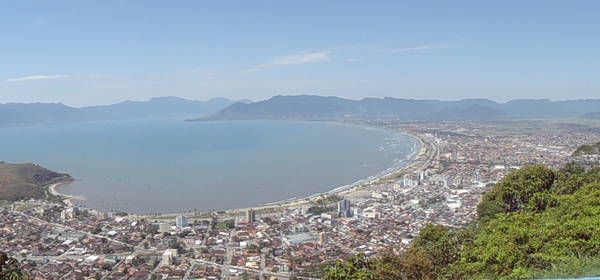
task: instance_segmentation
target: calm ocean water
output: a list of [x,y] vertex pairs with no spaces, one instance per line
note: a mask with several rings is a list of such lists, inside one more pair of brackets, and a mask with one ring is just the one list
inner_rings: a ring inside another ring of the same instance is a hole
[[408,136],[387,131],[333,123],[273,121],[197,122],[184,122],[180,120],[135,120],[68,124],[60,125],[0,129],[0,160],[11,162],[34,162],[56,171],[69,173],[79,181],[60,188],[60,192],[80,196],[85,199],[76,201],[77,204],[105,210],[122,210],[135,213],[170,213],[194,210],[222,209],[251,206],[329,190],[375,174],[396,164],[412,152],[414,140]]

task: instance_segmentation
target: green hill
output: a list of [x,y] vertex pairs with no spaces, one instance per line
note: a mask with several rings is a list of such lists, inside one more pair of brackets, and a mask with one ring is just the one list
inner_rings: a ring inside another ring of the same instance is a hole
[[363,256],[356,256],[348,260],[326,267],[324,279],[515,279],[521,279],[600,275],[600,167],[586,171],[574,165],[568,165],[560,170],[551,170],[541,165],[533,165],[511,173],[485,195],[478,207],[479,218],[466,228],[453,229],[438,225],[427,225],[402,255],[382,252],[378,258],[367,259]]
[[599,143],[588,145],[583,145],[577,148],[575,152],[574,151],[573,156],[588,155],[595,155],[600,154],[600,142],[597,142]]
[[72,179],[69,175],[54,172],[35,164],[13,164],[2,162],[0,162],[0,200],[12,200],[10,201],[33,198],[45,198],[45,191],[44,186],[57,182]]

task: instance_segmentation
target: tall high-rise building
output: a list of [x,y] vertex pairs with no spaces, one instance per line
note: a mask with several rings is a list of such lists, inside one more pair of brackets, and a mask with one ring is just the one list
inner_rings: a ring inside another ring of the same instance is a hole
[[475,182],[479,182],[481,181],[481,177],[479,169],[478,171],[477,169],[474,173],[474,180]]
[[350,205],[350,201],[346,199],[343,199],[337,203],[338,211],[338,215],[341,217],[351,217],[352,215],[351,207]]
[[169,266],[173,264],[173,261],[176,256],[177,258],[177,250],[175,249],[166,249],[162,255],[162,260],[161,265],[164,266]]
[[247,209],[245,215],[246,213],[246,221],[249,223],[253,223],[255,220],[255,213],[253,209]]
[[179,228],[187,227],[188,225],[188,223],[187,218],[182,215],[178,215],[176,218],[176,226]]
[[322,245],[326,243],[327,241],[327,237],[325,232],[320,232],[318,236],[319,240],[319,244]]

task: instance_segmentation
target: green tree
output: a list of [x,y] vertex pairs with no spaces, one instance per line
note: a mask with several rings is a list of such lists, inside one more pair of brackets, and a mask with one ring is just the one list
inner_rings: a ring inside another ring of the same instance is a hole
[[325,270],[329,279],[511,279],[573,277],[600,275],[600,198],[600,168],[585,170],[575,165],[567,165],[560,170],[554,171],[538,164],[512,172],[485,194],[477,209],[479,218],[464,229],[452,229],[438,225],[426,225],[406,251],[400,255],[387,251],[372,259],[357,256],[345,262],[339,262]]
[[370,260],[363,254],[359,254],[352,257],[346,261],[338,261],[332,266],[326,269],[325,273],[324,280],[368,280],[373,279],[372,265]]
[[445,226],[430,224],[421,229],[418,237],[413,242],[412,247],[420,249],[421,252],[414,251],[416,252],[407,251],[409,256],[411,253],[416,254],[415,257],[422,253],[424,254],[423,258],[426,258],[426,262],[431,264],[430,270],[434,275],[442,274],[445,269],[451,264],[457,261],[459,257],[459,241],[456,232]]
[[502,198],[501,192],[499,188],[494,188],[489,191],[485,193],[480,203],[478,204],[477,209],[478,216],[481,221],[485,221],[491,219],[496,215],[504,212],[504,204]]
[[0,252],[0,279],[15,280],[23,280],[30,279],[29,275],[21,269],[19,262],[15,259],[10,257],[4,252]]
[[404,263],[402,258],[398,255],[393,252],[389,250],[381,254],[381,256],[374,261],[373,275],[373,279],[402,279],[406,278],[404,268]]
[[492,190],[485,194],[481,202],[477,208],[478,214],[481,220],[485,221],[493,217],[497,214],[505,212],[513,212],[521,210],[528,205],[530,199],[537,193],[549,190],[553,185],[555,177],[554,171],[542,165],[530,165],[509,174],[502,180],[494,186]]

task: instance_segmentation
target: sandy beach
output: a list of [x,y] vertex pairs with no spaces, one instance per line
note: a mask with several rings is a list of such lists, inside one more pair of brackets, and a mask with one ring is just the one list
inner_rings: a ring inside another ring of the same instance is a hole
[[[395,178],[404,174],[418,170],[427,165],[436,152],[437,148],[434,143],[427,142],[419,136],[408,132],[398,132],[407,135],[413,138],[418,142],[418,149],[414,151],[403,161],[407,164],[400,166],[394,166],[369,177],[359,180],[354,183],[337,187],[327,192],[317,193],[302,197],[290,198],[285,200],[267,203],[250,207],[234,208],[223,210],[226,216],[237,216],[242,215],[247,210],[252,209],[258,212],[267,213],[273,213],[287,208],[302,207],[310,205],[320,199],[333,195],[337,195],[346,197],[350,197],[364,191],[365,187],[381,182]],[[131,214],[137,217],[147,217],[153,219],[170,219],[182,213],[170,213],[169,214],[153,215],[145,215]],[[192,213],[183,213],[190,218],[200,218],[208,213],[207,211]]]
[[[429,147],[434,144],[428,143],[417,135],[403,131],[394,131],[409,136],[415,140],[414,150],[405,158],[401,159],[392,166],[371,176],[361,179],[353,183],[337,187],[325,192],[315,193],[300,197],[294,197],[278,201],[255,205],[250,207],[232,208],[221,210],[227,215],[236,216],[245,211],[251,209],[266,213],[276,212],[286,208],[300,207],[304,207],[314,203],[316,201],[333,195],[337,195],[347,197],[353,197],[358,196],[362,193],[371,185],[384,182],[387,180],[392,180],[408,172],[415,171],[427,164],[431,151],[436,150]],[[53,195],[59,197],[68,205],[73,205],[73,200],[85,200],[85,198],[61,193],[58,191],[58,187],[69,182],[60,182],[48,185],[48,192]],[[177,213],[166,213],[158,215],[146,214],[131,214],[132,216],[141,217],[147,217],[155,219],[160,219],[174,217],[182,212]],[[186,216],[192,218],[200,216],[204,216],[211,211],[202,211],[200,212],[187,212]]]
[[66,204],[70,206],[73,206],[72,199],[76,199],[83,200],[85,199],[82,197],[65,194],[61,193],[57,191],[57,188],[62,185],[72,183],[70,182],[60,182],[51,184],[47,187],[47,191],[52,195],[57,196],[55,197],[60,197],[62,201]]

